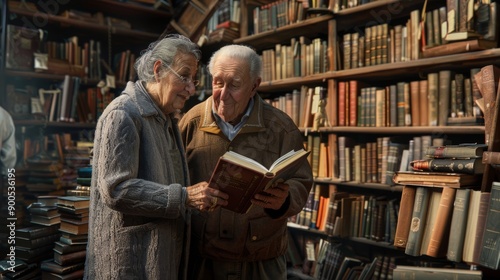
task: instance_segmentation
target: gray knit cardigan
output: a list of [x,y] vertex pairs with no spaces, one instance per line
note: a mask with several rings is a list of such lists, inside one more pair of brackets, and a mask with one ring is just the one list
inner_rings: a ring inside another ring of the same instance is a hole
[[107,106],[97,124],[94,146],[89,232],[85,270],[85,279],[184,279],[186,274],[185,260],[189,251],[190,213],[185,206],[185,186],[189,185],[187,167],[177,125],[172,116],[165,116],[153,102],[140,82],[129,82],[124,92]]

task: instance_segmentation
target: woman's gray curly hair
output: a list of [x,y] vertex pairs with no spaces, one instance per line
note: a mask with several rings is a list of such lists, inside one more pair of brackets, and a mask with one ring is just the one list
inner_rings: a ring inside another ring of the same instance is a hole
[[174,58],[178,52],[194,55],[198,62],[201,58],[201,52],[198,46],[185,36],[178,34],[172,34],[150,44],[147,49],[141,52],[141,56],[135,61],[135,67],[138,79],[147,82],[155,82],[154,65],[157,60],[161,61],[163,65],[171,66]]

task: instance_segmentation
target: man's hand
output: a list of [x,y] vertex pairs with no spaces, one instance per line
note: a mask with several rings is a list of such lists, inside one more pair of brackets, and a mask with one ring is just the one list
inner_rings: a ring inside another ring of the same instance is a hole
[[285,201],[289,194],[289,185],[281,183],[280,183],[259,193],[252,199],[252,203],[263,208],[267,208],[276,210],[280,209]]

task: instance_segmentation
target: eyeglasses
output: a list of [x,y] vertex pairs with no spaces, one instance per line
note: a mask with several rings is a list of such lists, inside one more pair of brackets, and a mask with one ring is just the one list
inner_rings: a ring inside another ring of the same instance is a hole
[[186,85],[190,85],[188,84],[193,83],[194,87],[198,86],[200,83],[200,81],[198,80],[193,80],[192,78],[179,75],[179,74],[168,65],[166,65],[181,81],[183,83]]

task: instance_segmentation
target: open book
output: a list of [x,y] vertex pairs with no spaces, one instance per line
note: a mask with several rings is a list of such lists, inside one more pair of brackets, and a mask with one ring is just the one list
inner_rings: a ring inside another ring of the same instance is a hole
[[223,207],[238,213],[247,213],[251,205],[251,200],[256,194],[278,182],[283,181],[297,171],[301,165],[305,163],[310,152],[302,149],[297,151],[290,151],[279,158],[268,168],[252,159],[232,151],[227,152],[219,158],[218,162],[209,182],[210,184],[214,184],[222,191],[229,194],[228,205]]

